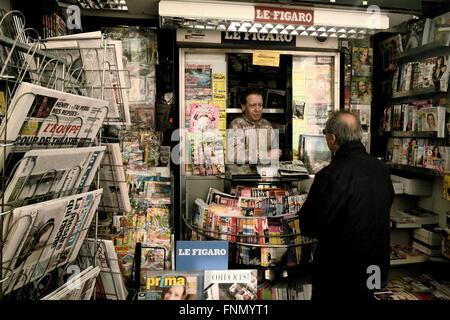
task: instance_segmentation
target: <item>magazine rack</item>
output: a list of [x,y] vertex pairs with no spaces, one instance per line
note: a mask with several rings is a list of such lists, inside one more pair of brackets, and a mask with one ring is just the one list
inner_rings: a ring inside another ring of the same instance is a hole
[[[31,143],[19,145],[13,140],[9,139],[8,128],[13,128],[12,116],[21,111],[24,100],[37,100],[39,95],[30,92],[16,94],[24,82],[57,92],[68,93],[100,99],[107,95],[106,90],[115,89],[123,116],[126,108],[122,94],[126,86],[123,75],[126,71],[119,69],[117,64],[105,61],[97,61],[97,68],[87,68],[77,59],[83,53],[79,47],[56,49],[49,43],[40,39],[36,31],[25,27],[25,16],[18,11],[0,12],[0,59],[2,63],[0,70],[0,89],[3,93],[0,97],[2,129],[0,133],[0,163],[2,169],[1,184],[0,243],[0,299],[39,299],[49,292],[61,279],[61,268],[66,269],[70,267],[77,257],[55,252],[60,249],[50,241],[50,237],[57,227],[51,219],[43,225],[36,224],[40,217],[40,211],[24,214],[14,221],[12,214],[14,210],[26,205],[89,191],[89,185],[54,189],[58,178],[58,172],[54,169],[37,172],[33,166],[22,178],[22,182],[14,192],[20,195],[32,179],[36,182],[36,187],[28,193],[26,197],[10,201],[6,197],[5,192],[17,169],[30,158],[24,158],[16,162],[23,152],[40,149],[75,148],[97,145],[101,143],[101,137],[95,133],[105,120],[112,120],[108,117],[109,111],[107,105],[97,108],[96,112],[89,117],[75,116],[69,121],[64,121],[66,117],[48,113],[40,114],[40,121],[55,128],[45,137],[51,141],[55,138],[56,126],[67,125],[58,133],[59,143],[43,145],[33,139],[39,133],[38,129],[31,136]],[[98,222],[97,211],[93,204],[92,211],[93,230],[87,222],[92,220],[75,221],[76,228],[69,236],[74,242],[74,248],[89,231],[94,231],[96,240]],[[99,98],[92,95],[94,84],[86,82],[86,69],[93,69],[100,79],[100,83],[95,88],[99,93]],[[20,119],[29,125],[28,129],[32,128],[31,119],[39,111],[36,104]],[[71,178],[78,179],[81,169],[79,165],[68,170],[63,185],[69,182]],[[26,242],[21,250],[18,246],[11,249],[8,256],[4,256],[4,248],[14,235],[14,243]],[[38,263],[25,266],[25,262],[30,255],[35,255]],[[86,128],[70,135],[68,128],[75,125]],[[21,239],[14,230],[20,225],[21,230],[34,230],[23,234]],[[108,82],[104,80],[107,76],[116,80]],[[69,144],[63,143],[69,138],[73,138]],[[32,238],[23,236],[28,233],[33,234]],[[106,45],[99,49],[106,51]],[[100,185],[97,177],[96,185]]]
[[[189,230],[203,236],[209,240],[218,240],[220,241],[227,240],[239,251],[242,247],[253,248],[283,248],[287,250],[291,248],[305,247],[309,249],[310,256],[307,262],[311,262],[317,243],[317,239],[304,236],[300,233],[285,234],[277,235],[267,235],[245,234],[237,234],[226,232],[214,231],[199,227],[190,222],[187,216],[183,215],[182,219]],[[295,242],[288,244],[261,244],[255,243],[261,238],[280,239],[280,242],[284,243]],[[229,241],[230,237],[237,239],[237,241]],[[255,267],[255,265],[250,265],[242,263],[239,264]],[[264,268],[270,269],[274,266],[261,267]],[[302,254],[302,256],[302,262],[304,259]],[[257,218],[264,218],[263,216]]]
[[[169,210],[170,214],[170,225],[173,226],[173,193],[170,198],[147,198],[145,188],[141,189],[140,183],[147,181],[145,178],[135,180],[134,175],[141,173],[145,176],[145,172],[151,172],[152,168],[159,168],[151,166],[143,154],[146,152],[145,147],[152,143],[153,138],[155,142],[162,138],[157,135],[148,135],[154,128],[139,125],[133,126],[133,130],[126,130],[120,132],[113,127],[107,127],[101,140],[108,143],[118,143],[121,147],[122,153],[127,153],[127,142],[129,150],[136,149],[140,155],[135,158],[126,156],[123,165],[120,167],[125,167],[131,175],[126,178],[127,181],[119,179],[117,175],[113,175],[111,179],[104,180],[100,179],[100,182],[112,182],[116,185],[126,181],[129,185],[130,200],[135,201],[148,203],[147,207],[152,207],[152,200],[158,200],[154,204],[156,208],[164,208]],[[140,239],[140,242],[136,242],[134,253],[133,265],[128,284],[129,294],[128,299],[135,300],[139,291],[140,273],[141,269],[146,269],[147,262],[151,269],[160,268],[163,270],[169,269],[169,256],[170,248],[163,245],[151,245],[154,240],[148,241]],[[101,204],[99,211],[118,213],[124,208],[120,206],[114,207]],[[133,228],[133,230],[128,229],[126,233],[128,238],[139,239],[129,235],[134,233],[139,234],[139,230]],[[139,216],[142,212],[138,213],[140,205],[131,209],[132,214],[127,217],[129,220],[135,213]],[[173,175],[167,176],[163,178],[170,179],[173,185]],[[114,170],[116,166],[110,166],[106,165],[107,169]],[[122,233],[111,235],[120,238]],[[160,167],[164,171],[166,167]],[[155,171],[159,172],[163,176],[159,169]],[[173,248],[173,242],[169,245]],[[154,180],[147,180],[150,182]],[[118,200],[116,193],[116,200]]]

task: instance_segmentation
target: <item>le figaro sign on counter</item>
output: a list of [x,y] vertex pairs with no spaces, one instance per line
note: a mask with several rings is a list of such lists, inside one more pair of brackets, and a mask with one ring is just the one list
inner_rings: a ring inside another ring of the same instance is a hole
[[283,24],[306,25],[314,25],[314,10],[305,10],[286,8],[277,8],[271,7],[255,6],[254,17],[254,22],[273,23]]

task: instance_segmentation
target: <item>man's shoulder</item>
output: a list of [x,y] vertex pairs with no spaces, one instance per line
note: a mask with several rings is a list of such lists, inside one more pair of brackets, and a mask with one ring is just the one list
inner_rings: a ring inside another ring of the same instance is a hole
[[263,118],[261,118],[260,121],[260,126],[266,128],[264,127],[272,128],[272,124],[267,120]]
[[377,158],[365,152],[364,154],[357,156],[351,155],[337,160],[331,163],[329,172],[341,171],[347,169],[354,172],[354,171],[361,170],[367,173],[376,175],[382,172],[387,172],[390,170],[385,163]]
[[242,128],[244,125],[246,121],[245,120],[242,116],[238,116],[238,117],[234,119],[230,122],[229,127],[231,129]]

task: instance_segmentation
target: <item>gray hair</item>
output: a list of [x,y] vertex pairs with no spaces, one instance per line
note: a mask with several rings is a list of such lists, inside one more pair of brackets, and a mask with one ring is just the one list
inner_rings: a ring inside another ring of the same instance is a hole
[[[361,141],[362,135],[362,128],[361,123],[359,117],[352,113],[348,111],[338,111],[330,114],[328,121],[326,123],[324,133],[335,134],[337,144],[340,146],[348,142]],[[343,119],[343,115],[351,115],[355,121],[348,122]]]

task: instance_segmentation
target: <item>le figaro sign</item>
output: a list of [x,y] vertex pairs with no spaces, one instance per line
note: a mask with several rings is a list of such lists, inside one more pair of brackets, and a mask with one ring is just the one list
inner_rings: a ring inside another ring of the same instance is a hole
[[295,46],[295,37],[292,35],[268,34],[241,32],[223,32],[222,35],[222,43],[234,43],[255,42],[260,43],[264,42],[266,44],[275,45],[286,44]]
[[277,8],[271,7],[255,6],[254,17],[254,22],[275,23],[283,24],[306,25],[314,25],[314,10],[305,10],[286,8]]

